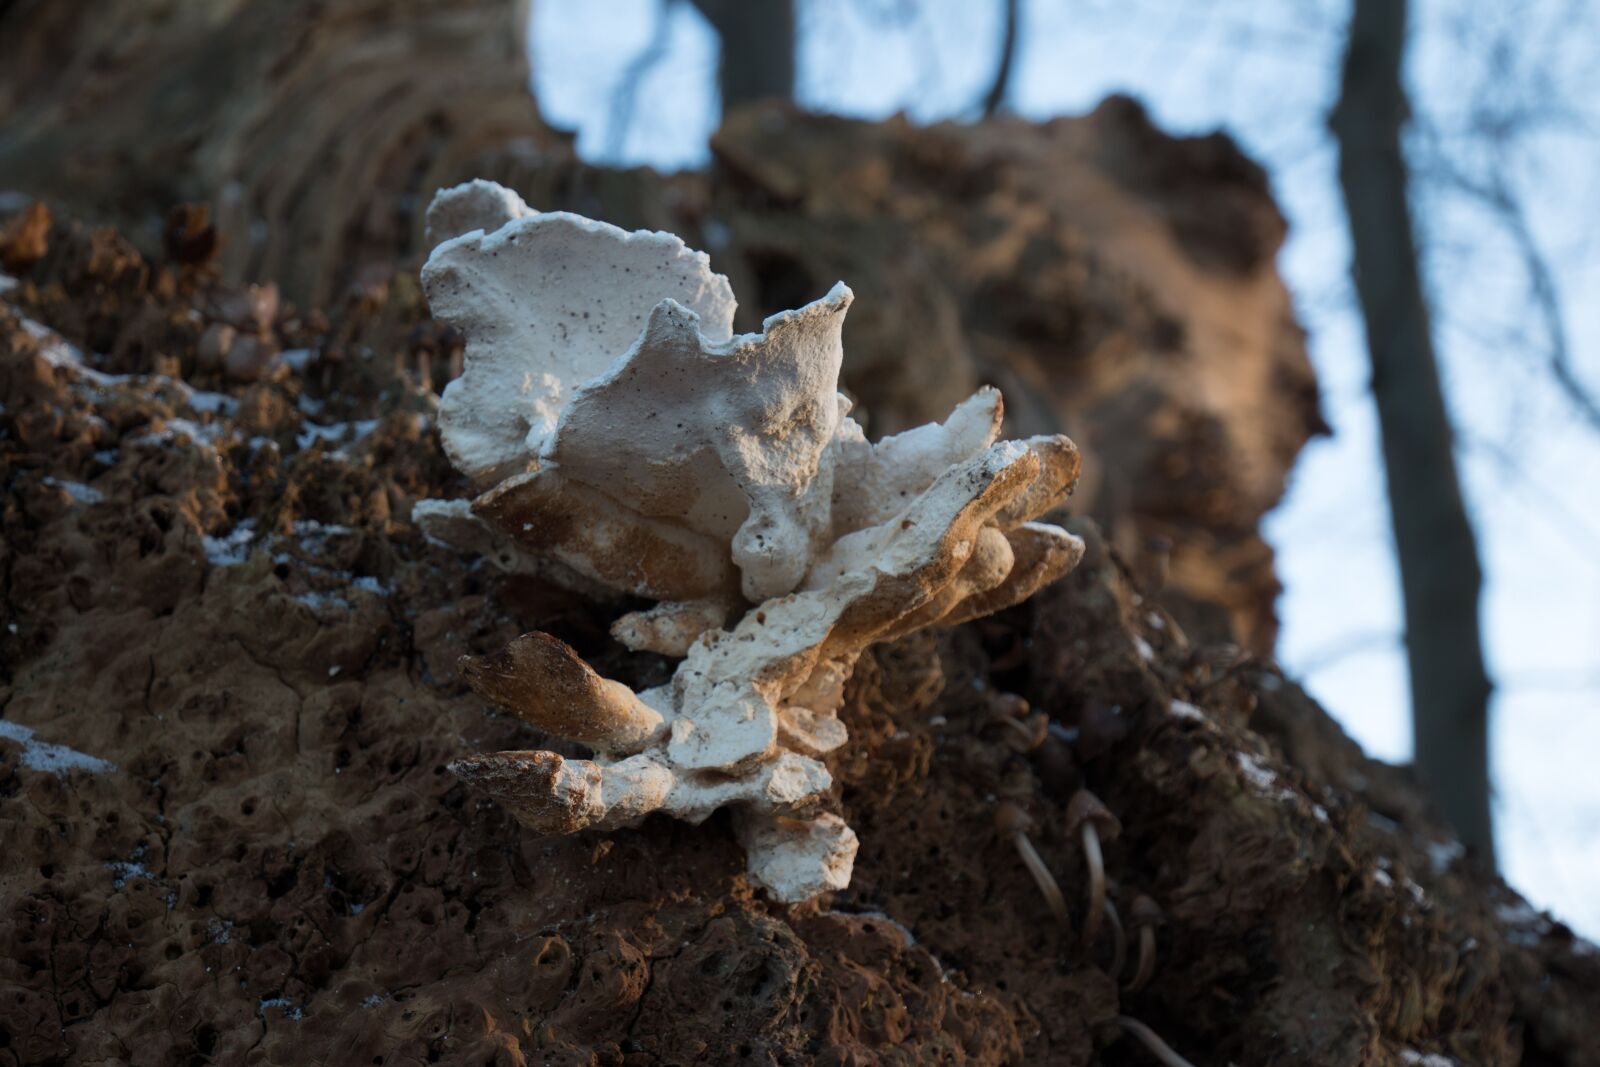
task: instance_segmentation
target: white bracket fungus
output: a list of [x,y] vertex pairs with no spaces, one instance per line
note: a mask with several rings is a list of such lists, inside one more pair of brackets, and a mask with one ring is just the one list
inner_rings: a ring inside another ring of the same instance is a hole
[[593,748],[591,761],[534,750],[465,756],[451,768],[539,832],[630,826],[656,810],[696,823],[730,805],[753,879],[779,901],[793,902],[848,885],[858,839],[840,817],[820,810],[833,781],[821,758],[847,740],[838,714],[849,675],[865,647],[930,625],[962,622],[1016,604],[1078,563],[1083,543],[1057,526],[1029,521],[1062,502],[1078,476],[1078,452],[1065,436],[999,443],[1000,394],[984,388],[943,421],[872,443],[848,414],[851,403],[837,392],[842,324],[853,294],[842,284],[806,307],[767,318],[761,333],[733,336],[734,295],[706,258],[669,233],[628,232],[567,213],[536,213],[508,190],[481,180],[441,192],[428,212],[430,232],[440,238],[422,273],[433,314],[466,336],[464,373],[445,390],[438,419],[448,456],[478,487],[470,506],[430,501],[416,513],[427,534],[496,556],[502,563],[658,601],[655,607],[622,616],[611,631],[626,646],[682,658],[670,684],[640,693],[600,676],[569,647],[547,634],[528,633],[497,654],[464,663],[464,675],[483,697],[549,733]]

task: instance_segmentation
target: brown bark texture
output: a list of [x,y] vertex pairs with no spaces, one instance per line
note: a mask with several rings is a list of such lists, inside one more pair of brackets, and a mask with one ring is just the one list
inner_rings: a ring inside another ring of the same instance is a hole
[[0,188],[43,198],[82,220],[113,223],[147,255],[162,251],[168,210],[182,201],[206,202],[222,281],[268,283],[300,305],[326,307],[361,298],[422,252],[421,211],[435,188],[475,176],[501,180],[539,208],[572,210],[627,226],[672,230],[709,252],[743,298],[739,328],[818,296],[841,277],[861,296],[847,324],[846,384],[878,435],[939,418],[982,381],[1005,389],[1013,433],[1069,431],[1092,460],[1082,490],[1110,537],[1151,580],[1170,585],[1175,609],[1190,628],[1268,653],[1276,631],[1271,552],[1256,530],[1306,437],[1322,428],[1304,342],[1272,260],[1285,232],[1261,171],[1222,136],[1173,140],[1156,130],[1134,102],[1114,97],[1089,116],[1036,126],[1014,119],[929,129],[809,116],[782,104],[757,106],[729,117],[707,175],[597,169],[578,162],[567,138],[544,128],[528,93],[516,4],[349,0],[169,4],[160,19],[143,0],[97,8],[24,2],[0,10],[0,102],[14,118],[0,129]]
[[[752,890],[724,815],[693,827],[659,817],[617,834],[540,837],[467,791],[444,768],[465,752],[562,747],[473,694],[456,665],[534,629],[563,639],[606,675],[640,688],[666,679],[669,660],[624,651],[607,633],[621,606],[506,574],[422,537],[409,518],[417,499],[465,494],[431,422],[437,392],[459,366],[462,339],[429,320],[417,283],[416,179],[274,199],[274,173],[313,174],[338,136],[297,141],[232,173],[267,206],[255,223],[319,235],[242,274],[226,213],[171,201],[218,199],[199,162],[176,166],[178,186],[137,187],[68,165],[53,184],[7,162],[0,185],[29,191],[0,218],[0,1002],[0,1064],[1126,1064],[1151,1062],[1118,1018],[1138,1019],[1196,1064],[1599,1064],[1600,953],[1467,862],[1405,772],[1367,760],[1271,661],[1273,568],[1256,526],[1317,419],[1315,385],[1272,258],[1284,230],[1261,175],[1225,138],[1169,139],[1123,99],[1080,119],[921,128],[820,118],[769,105],[730,116],[705,176],[595,170],[576,162],[560,141],[455,144],[450,123],[412,162],[425,175],[472,157],[539,205],[677,231],[711,252],[746,301],[744,326],[843,277],[855,287],[846,382],[879,432],[938,416],[977,382],[1001,384],[1017,431],[1064,428],[1083,446],[1088,480],[1067,517],[1092,546],[1082,568],[1029,603],[990,619],[876,649],[854,676],[843,713],[852,739],[831,760],[840,807],[862,839],[850,890],[788,908]],[[1085,786],[1121,821],[1103,848],[1109,895],[1130,927],[1128,959],[1116,969],[1108,927],[1086,944],[1087,859],[1066,808]],[[407,22],[442,17],[443,3],[357,8],[330,1],[303,18],[336,17],[329,41],[422,48]],[[1009,803],[1030,816],[1029,839],[1065,893],[1069,919],[1057,922],[995,813]],[[56,90],[69,122],[27,109],[35,142],[79,138],[78,83]],[[232,20],[269,9],[241,3],[172,47],[178,57],[233,40]],[[348,242],[349,205],[406,222],[377,243]],[[144,120],[98,127],[102,148],[139,159]],[[443,51],[433,61],[491,80],[493,63]],[[36,29],[70,17],[44,5],[11,4]],[[276,108],[272,69],[255,67],[263,115]],[[303,121],[331,121],[343,98],[326,92]],[[1155,973],[1129,990],[1145,940]],[[502,6],[448,5],[467,24]],[[39,40],[70,56],[72,36]]]
[[529,77],[524,48],[526,5],[520,2],[447,3],[428,0],[114,0],[94,4],[15,0],[0,9],[0,188],[45,194],[88,217],[118,222],[129,237],[153,249],[166,208],[183,201],[209,201],[222,245],[221,270],[229,280],[271,279],[296,297],[323,303],[370,267],[379,271],[421,240],[422,212],[434,188],[474,177],[502,176],[561,140],[545,127],[527,90]]

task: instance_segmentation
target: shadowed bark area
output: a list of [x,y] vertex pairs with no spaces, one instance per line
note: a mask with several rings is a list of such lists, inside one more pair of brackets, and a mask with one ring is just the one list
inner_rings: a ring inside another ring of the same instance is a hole
[[[530,630],[555,634],[606,675],[640,688],[666,681],[669,661],[624,650],[607,633],[619,606],[500,571],[424,538],[409,519],[416,499],[463,494],[431,423],[431,390],[460,349],[404,285],[324,319],[281,307],[259,328],[292,357],[241,383],[209,352],[205,337],[254,316],[251,299],[195,259],[144,260],[112,232],[60,221],[0,250],[16,273],[0,304],[0,803],[0,1065],[369,1064],[814,1064],[1089,1065],[1144,1062],[1119,1018],[1137,1019],[1195,1064],[1370,1066],[1374,1064],[1596,1065],[1600,954],[1467,863],[1403,772],[1367,760],[1289,679],[1236,646],[1194,639],[1087,521],[1084,564],[1024,605],[970,624],[873,649],[854,674],[841,712],[851,738],[829,758],[840,808],[862,839],[852,886],[802,906],[776,905],[751,886],[728,818],[693,826],[662,817],[607,835],[540,836],[461,785],[445,766],[470,751],[581,749],[489,708],[458,668]],[[1093,874],[1069,810],[1080,787],[1099,797],[1122,825],[1101,847],[1106,895],[1128,919],[1158,908],[1148,982],[1126,990],[1142,936],[1118,971],[1111,937],[1085,943]],[[1061,888],[1069,916],[1059,920],[995,815],[1006,804],[1027,813],[1029,841]]]
[[118,223],[146,249],[154,247],[164,213],[179,201],[207,201],[222,244],[220,267],[230,281],[272,280],[291,298],[326,305],[374,266],[380,273],[421,241],[422,211],[435,188],[475,177],[513,177],[520,164],[558,146],[562,140],[544,126],[531,95],[525,49],[526,4],[509,0],[198,0],[43,3],[26,1],[0,5],[0,186],[47,196],[80,213]]
[[1437,799],[1442,815],[1487,864],[1494,865],[1488,762],[1488,704],[1491,688],[1484,666],[1479,611],[1482,576],[1474,535],[1463,500],[1453,452],[1453,434],[1440,382],[1408,203],[1402,131],[1408,108],[1401,78],[1406,38],[1406,4],[1401,0],[1357,0],[1353,11],[1340,100],[1331,120],[1340,148],[1339,172],[1354,245],[1354,277],[1365,321],[1404,604],[1416,767]]

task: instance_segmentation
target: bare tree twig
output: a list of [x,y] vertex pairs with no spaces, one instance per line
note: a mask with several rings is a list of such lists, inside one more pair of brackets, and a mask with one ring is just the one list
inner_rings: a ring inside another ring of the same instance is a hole
[[1466,449],[1486,455],[1509,475],[1510,484],[1518,486],[1538,500],[1539,507],[1530,510],[1529,514],[1537,515],[1566,538],[1572,550],[1591,563],[1600,566],[1600,534],[1579,511],[1572,508],[1560,493],[1535,480],[1512,450],[1483,436],[1458,432],[1458,439]]
[[1547,360],[1553,378],[1572,404],[1594,429],[1600,430],[1600,405],[1578,378],[1574,369],[1557,280],[1548,260],[1539,247],[1521,203],[1510,193],[1503,169],[1496,167],[1493,176],[1493,185],[1487,192],[1488,201],[1500,215],[1517,249],[1528,276],[1529,286],[1544,325],[1548,348]]
[[1018,45],[1019,0],[1003,0],[1004,27],[998,64],[993,82],[983,100],[982,113],[985,118],[996,114],[1004,103],[1008,94]]
[[613,160],[621,158],[627,134],[632,125],[639,93],[644,79],[651,69],[664,58],[670,41],[672,10],[679,0],[659,0],[656,10],[655,22],[650,41],[627,65],[612,95],[607,123],[607,158]]
[[1401,636],[1393,630],[1368,630],[1347,634],[1304,657],[1295,665],[1296,672],[1303,676],[1308,676],[1336,665],[1347,658],[1375,651],[1388,651],[1400,646]]
[[[1512,18],[1492,29],[1488,40],[1476,44],[1488,57],[1471,90],[1461,94],[1468,102],[1452,136],[1435,121],[1423,125],[1420,139],[1427,153],[1427,179],[1478,202],[1496,218],[1517,253],[1545,342],[1545,360],[1556,385],[1591,428],[1600,430],[1600,401],[1576,372],[1557,274],[1533,230],[1524,198],[1518,196],[1512,181],[1510,162],[1526,156],[1521,144],[1542,133],[1561,131],[1592,138],[1596,132],[1591,118],[1552,79],[1558,76],[1551,65],[1553,40],[1528,45],[1529,30],[1524,20]],[[1583,6],[1577,3],[1559,17],[1545,19],[1544,31],[1565,37],[1577,23]],[[1463,17],[1454,34],[1466,40],[1478,30],[1480,19]]]

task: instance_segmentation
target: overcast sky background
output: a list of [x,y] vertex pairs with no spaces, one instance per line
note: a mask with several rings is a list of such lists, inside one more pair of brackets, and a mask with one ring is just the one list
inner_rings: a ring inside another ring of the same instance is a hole
[[[1600,931],[1600,672],[1600,438],[1554,385],[1544,363],[1548,340],[1530,306],[1528,279],[1502,219],[1461,187],[1495,178],[1513,193],[1553,270],[1576,369],[1595,393],[1600,387],[1600,247],[1600,16],[1581,0],[1536,0],[1515,4],[1416,0],[1409,78],[1420,129],[1411,146],[1437,341],[1488,581],[1484,617],[1494,696],[1493,748],[1498,846],[1509,881],[1593,939]],[[1009,106],[1030,119],[1085,112],[1112,91],[1136,95],[1170,133],[1230,132],[1268,171],[1292,232],[1279,262],[1295,296],[1335,436],[1308,446],[1267,529],[1284,583],[1280,659],[1374,756],[1397,762],[1411,757],[1400,605],[1361,325],[1348,276],[1349,248],[1326,117],[1335,99],[1348,5],[1340,0],[1263,4],[1244,0],[1022,0],[1022,33]],[[530,34],[534,88],[549,122],[577,131],[579,151],[589,160],[670,168],[703,167],[716,118],[716,38],[688,3],[651,0],[536,0]],[[1001,33],[999,0],[800,0],[799,101],[813,109],[877,119],[904,109],[915,121],[971,120],[992,77]],[[650,45],[666,10],[665,46],[643,77],[630,122],[616,130],[613,103],[631,65]]]

